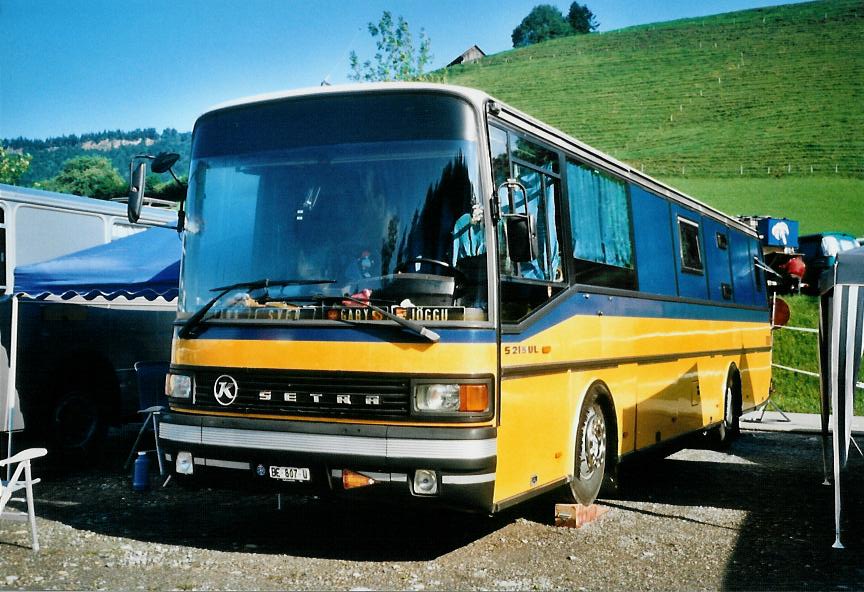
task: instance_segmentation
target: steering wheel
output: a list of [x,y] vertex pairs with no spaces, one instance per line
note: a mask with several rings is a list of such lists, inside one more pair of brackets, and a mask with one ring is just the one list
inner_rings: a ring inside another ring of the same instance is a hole
[[406,271],[410,265],[418,263],[424,263],[434,265],[443,269],[449,276],[454,278],[459,283],[467,283],[469,280],[465,273],[458,269],[443,261],[420,256],[415,258],[404,261],[398,264],[394,269],[394,273],[400,273]]

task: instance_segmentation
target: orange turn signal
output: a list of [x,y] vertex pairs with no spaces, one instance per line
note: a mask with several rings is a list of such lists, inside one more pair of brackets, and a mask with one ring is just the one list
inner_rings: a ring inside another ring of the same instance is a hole
[[488,388],[486,384],[460,384],[460,411],[475,412],[483,412],[488,410],[489,406],[489,399]]
[[342,474],[342,482],[344,490],[368,486],[377,483],[375,480],[361,473],[353,471],[347,469],[343,469]]

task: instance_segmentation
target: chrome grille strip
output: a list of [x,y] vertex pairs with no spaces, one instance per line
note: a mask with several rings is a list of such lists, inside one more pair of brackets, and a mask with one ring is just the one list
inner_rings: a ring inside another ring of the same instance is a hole
[[249,449],[278,450],[295,452],[339,454],[385,458],[412,458],[473,460],[495,457],[497,450],[497,438],[481,440],[438,440],[397,438],[382,438],[319,434],[308,434],[284,432],[179,425],[163,422],[159,424],[161,438],[177,442]]

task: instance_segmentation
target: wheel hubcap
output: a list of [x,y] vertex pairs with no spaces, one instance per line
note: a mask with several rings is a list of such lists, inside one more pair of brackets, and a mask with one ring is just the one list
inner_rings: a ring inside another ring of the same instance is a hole
[[606,430],[605,419],[599,406],[595,404],[589,409],[583,424],[581,448],[579,478],[585,480],[591,479],[596,471],[604,465],[606,453]]
[[725,406],[724,423],[726,428],[731,428],[733,421],[733,414],[732,403],[733,393],[731,385],[727,385],[726,391],[725,402]]

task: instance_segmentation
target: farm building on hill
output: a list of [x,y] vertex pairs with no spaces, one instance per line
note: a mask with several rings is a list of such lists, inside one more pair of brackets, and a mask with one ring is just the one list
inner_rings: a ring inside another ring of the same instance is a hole
[[474,62],[486,56],[486,55],[477,45],[473,45],[446,66],[448,67],[460,64],[466,64]]

